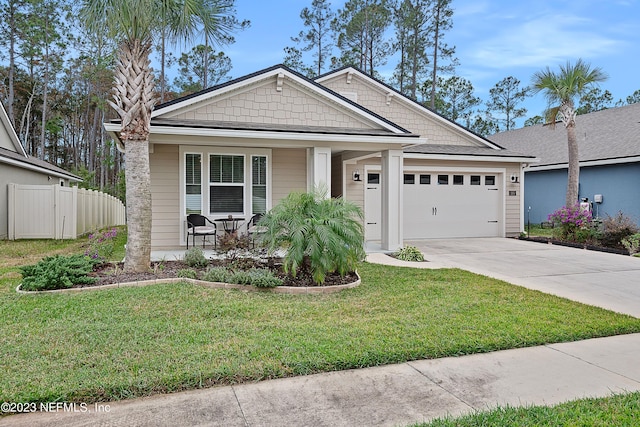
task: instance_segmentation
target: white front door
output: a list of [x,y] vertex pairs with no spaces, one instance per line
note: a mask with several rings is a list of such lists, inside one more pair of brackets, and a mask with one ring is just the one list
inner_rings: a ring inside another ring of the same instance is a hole
[[381,240],[381,213],[382,209],[381,174],[379,170],[374,172],[365,172],[365,192],[364,196],[365,200],[365,240]]

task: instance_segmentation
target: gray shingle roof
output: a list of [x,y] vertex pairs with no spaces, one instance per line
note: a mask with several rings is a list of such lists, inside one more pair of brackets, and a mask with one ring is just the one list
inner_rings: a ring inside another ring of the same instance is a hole
[[0,147],[0,156],[5,158],[14,160],[22,164],[35,166],[55,173],[59,175],[62,175],[73,181],[82,181],[82,178],[67,171],[61,168],[51,164],[47,162],[31,156],[26,157],[18,153]]
[[[576,128],[579,145],[580,162],[612,159],[622,159],[635,156],[640,156],[640,103],[638,103],[577,116],[576,121]],[[567,163],[568,159],[566,131],[562,123],[558,123],[555,127],[539,125],[531,126],[506,132],[502,132],[489,137],[491,141],[509,149],[536,156],[542,160],[535,166],[553,165]]]
[[518,152],[506,149],[500,150],[493,149],[489,147],[449,145],[425,144],[417,145],[416,146],[408,147],[403,150],[406,153],[435,154],[455,155],[478,156],[505,157],[531,157],[532,159],[536,156],[530,155],[524,155]]

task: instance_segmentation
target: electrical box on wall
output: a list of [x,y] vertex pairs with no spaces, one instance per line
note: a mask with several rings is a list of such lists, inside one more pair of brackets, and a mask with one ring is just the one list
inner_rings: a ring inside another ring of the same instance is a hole
[[597,194],[595,195],[594,196],[594,202],[597,203],[603,203],[603,195],[601,194]]

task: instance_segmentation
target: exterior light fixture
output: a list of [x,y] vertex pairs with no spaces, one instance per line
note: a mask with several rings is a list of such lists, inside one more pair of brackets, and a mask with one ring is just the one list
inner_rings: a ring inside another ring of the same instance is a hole
[[356,169],[353,173],[353,177],[352,175],[353,181],[358,182],[362,181],[360,175],[359,170]]

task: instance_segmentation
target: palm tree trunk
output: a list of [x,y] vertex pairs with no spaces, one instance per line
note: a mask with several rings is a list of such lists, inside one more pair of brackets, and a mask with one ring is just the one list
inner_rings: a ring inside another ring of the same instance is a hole
[[566,197],[566,206],[568,207],[575,206],[578,202],[579,178],[579,151],[575,125],[575,121],[571,120],[566,126],[568,142],[568,179]]
[[145,272],[150,268],[151,239],[151,219],[152,221],[149,157],[149,140],[151,111],[155,103],[153,88],[153,77],[150,66],[151,41],[135,40],[131,42],[124,42],[120,45],[118,61],[116,68],[114,101],[109,104],[117,111],[122,120],[121,139],[125,146],[125,165],[126,199],[128,234],[124,270],[135,272]]

